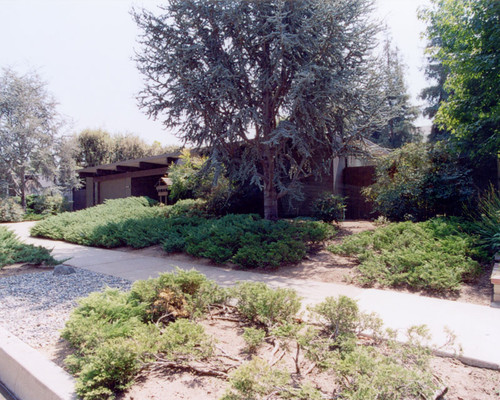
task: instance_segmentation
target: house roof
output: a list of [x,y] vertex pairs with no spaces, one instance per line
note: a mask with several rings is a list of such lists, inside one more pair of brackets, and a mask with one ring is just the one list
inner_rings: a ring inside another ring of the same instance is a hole
[[116,174],[160,168],[169,166],[182,156],[180,151],[175,152],[167,153],[155,156],[127,160],[109,164],[105,164],[76,170],[81,177],[89,177],[109,175]]

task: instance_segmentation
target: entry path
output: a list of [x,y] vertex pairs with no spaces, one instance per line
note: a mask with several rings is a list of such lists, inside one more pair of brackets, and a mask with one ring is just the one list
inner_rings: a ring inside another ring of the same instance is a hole
[[186,269],[195,269],[221,285],[229,286],[238,281],[255,281],[264,282],[270,286],[295,289],[303,299],[304,304],[316,304],[331,296],[345,295],[357,300],[361,310],[379,314],[386,327],[398,330],[401,339],[405,338],[404,333],[409,326],[425,324],[429,329],[433,339],[433,344],[439,347],[448,341],[447,329],[456,335],[456,344],[462,347],[461,359],[470,364],[500,370],[500,308],[496,308],[460,302],[424,297],[411,294],[373,289],[366,289],[345,285],[282,277],[246,271],[240,271],[205,265],[195,262],[180,261],[173,258],[144,256],[136,253],[88,247],[62,242],[29,237],[29,229],[34,223],[26,223],[6,224],[25,242],[43,246],[53,250],[53,255],[58,259],[68,259],[65,264],[127,279],[133,281],[155,277],[161,273],[173,271],[177,268]]

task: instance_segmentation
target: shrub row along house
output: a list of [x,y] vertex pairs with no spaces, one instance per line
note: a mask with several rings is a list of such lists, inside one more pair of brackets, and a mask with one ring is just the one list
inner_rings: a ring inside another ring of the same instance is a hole
[[[172,183],[168,178],[168,170],[171,165],[181,161],[181,151],[155,156],[84,168],[78,171],[80,177],[84,182],[84,188],[74,192],[74,210],[93,206],[102,203],[106,200],[134,196],[147,196],[164,203],[168,202],[168,186]],[[323,175],[321,179],[308,178],[304,182],[304,200],[300,203],[288,204],[285,198],[280,205],[281,216],[289,216],[308,215],[310,211],[310,205],[321,194],[327,192],[347,197],[347,204],[346,217],[351,218],[366,218],[370,216],[371,206],[364,199],[360,193],[360,189],[373,183],[375,163],[374,159],[378,156],[385,154],[389,151],[369,141],[364,141],[360,152],[361,156],[347,155],[335,158],[332,163],[329,173]]]

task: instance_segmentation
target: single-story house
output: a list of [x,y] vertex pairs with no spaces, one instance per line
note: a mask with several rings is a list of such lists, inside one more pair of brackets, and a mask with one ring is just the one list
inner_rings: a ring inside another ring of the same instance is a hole
[[159,194],[156,186],[161,178],[165,176],[170,166],[179,160],[181,152],[173,152],[160,155],[102,165],[81,169],[77,171],[80,177],[84,180],[85,184],[83,189],[76,190],[73,197],[75,210],[90,207],[102,203],[107,199],[111,199],[122,198],[132,196],[147,196],[156,200],[160,200]]
[[[168,185],[172,183],[167,177],[169,167],[180,159],[181,153],[175,152],[149,157],[84,168],[78,171],[79,175],[85,182],[85,188],[74,192],[74,209],[76,210],[103,203],[107,199],[113,199],[131,196],[148,196],[159,201],[166,202],[168,194]],[[389,151],[367,140],[363,145],[366,156],[362,157],[346,156],[337,157],[333,160],[330,173],[323,176],[321,180],[311,178],[304,181],[304,203],[290,207],[284,200],[280,207],[281,215],[291,216],[308,214],[312,201],[324,192],[330,192],[347,197],[347,218],[366,218],[370,216],[371,207],[360,194],[361,187],[373,184],[374,172],[374,157],[385,154]]]

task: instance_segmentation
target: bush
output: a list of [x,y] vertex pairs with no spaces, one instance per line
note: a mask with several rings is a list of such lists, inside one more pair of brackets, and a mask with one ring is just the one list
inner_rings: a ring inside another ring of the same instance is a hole
[[360,262],[358,269],[360,273],[359,282],[365,285],[372,285],[376,282],[385,286],[406,286],[418,289],[445,291],[457,290],[462,282],[477,275],[481,268],[478,260],[483,261],[486,254],[477,247],[477,237],[469,235],[464,229],[462,221],[455,219],[436,218],[425,222],[417,223],[408,222],[393,223],[369,232],[365,232],[348,237],[339,245],[334,245],[327,248],[333,253],[356,256]]
[[206,218],[204,210],[204,202],[200,200],[182,200],[172,206],[160,207],[152,207],[148,198],[129,198],[107,201],[101,205],[72,213],[65,213],[48,218],[34,226],[31,231],[32,236],[42,236],[89,246],[110,247],[129,246],[140,248],[161,243],[166,252],[185,252],[194,256],[208,258],[218,263],[230,261],[246,267],[275,267],[285,263],[297,262],[302,259],[311,247],[331,236],[334,232],[333,226],[315,221],[267,221],[254,214],[227,215],[221,218]]
[[244,340],[247,345],[247,352],[251,353],[255,352],[258,347],[262,344],[266,336],[265,330],[260,329],[252,327],[244,328],[243,337]]
[[205,276],[195,270],[187,271],[177,269],[175,273],[165,273],[156,278],[143,281],[138,281],[134,283],[130,294],[131,298],[143,304],[146,308],[145,320],[156,322],[163,318],[165,323],[180,317],[192,317],[204,314],[209,305],[224,302],[226,298],[226,292],[213,282],[208,280]]
[[236,308],[241,315],[252,322],[263,326],[269,329],[276,325],[292,320],[300,310],[301,306],[300,299],[295,291],[291,289],[282,289],[284,288],[273,289],[269,288],[266,284],[258,282],[245,282],[238,285],[230,292],[237,301]]
[[[175,273],[163,274],[159,278],[135,282],[130,292],[124,292],[114,289],[109,289],[99,293],[93,293],[86,298],[79,301],[79,305],[72,313],[61,335],[76,349],[75,353],[66,359],[67,366],[77,377],[76,392],[86,400],[114,398],[115,394],[128,388],[139,370],[158,356],[166,360],[184,362],[199,360],[210,356],[213,352],[212,340],[205,334],[203,327],[193,322],[180,318],[184,315],[194,316],[204,312],[210,304],[224,300],[226,295],[217,286],[196,271],[179,271]],[[173,319],[161,318],[171,313],[173,308],[186,314],[177,314]],[[177,299],[164,297],[165,293],[177,295]],[[156,323],[150,323],[153,319]]]
[[313,203],[312,208],[313,216],[318,219],[327,222],[331,222],[333,221],[338,222],[344,220],[345,216],[345,210],[346,206],[344,197],[330,193],[324,193]]
[[483,194],[479,200],[477,209],[469,214],[475,221],[472,225],[473,230],[481,237],[481,242],[488,250],[492,254],[500,251],[500,197],[495,189],[492,187],[489,191]]
[[[136,238],[135,232],[140,232],[143,227],[153,223],[160,222],[161,209],[157,207],[151,207],[157,203],[146,197],[131,197],[122,199],[106,200],[104,204],[99,205],[75,212],[56,215],[39,222],[31,229],[31,235],[51,238],[57,240],[63,240],[77,244],[107,247],[115,247],[127,244],[126,237],[131,237],[132,243]],[[150,237],[154,233],[152,229],[142,236]],[[144,243],[151,243],[150,238]],[[156,231],[162,227],[156,226]]]
[[249,268],[262,267],[275,267],[285,263],[297,262],[304,257],[308,249],[315,244],[331,236],[334,231],[331,227],[324,223],[311,221],[280,221],[276,222],[264,220],[257,215],[249,214],[234,215],[230,214],[219,219],[208,219],[198,224],[186,225],[167,237],[163,243],[164,251],[183,251],[194,256],[208,258],[218,263],[230,261]]
[[359,312],[357,302],[346,296],[340,296],[337,298],[329,297],[325,299],[325,301],[312,308],[312,311],[319,315],[326,323],[327,328],[331,334],[332,339],[335,339],[340,336],[351,336],[355,334],[356,328],[359,321]]
[[470,169],[463,165],[459,159],[451,153],[442,144],[435,144],[432,148],[428,145],[411,143],[395,150],[388,155],[378,159],[376,170],[376,183],[364,189],[364,193],[374,204],[374,210],[393,221],[401,221],[405,220],[420,221],[439,215],[460,215],[474,193]]
[[39,215],[55,215],[70,210],[70,206],[66,199],[60,194],[54,195],[29,195],[26,197],[27,213]]
[[23,221],[24,211],[21,205],[17,202],[16,202],[14,198],[9,197],[4,199],[0,199],[0,222],[18,222]]
[[282,388],[290,382],[290,374],[284,371],[272,368],[265,360],[255,357],[251,361],[244,364],[230,374],[230,380],[231,388],[220,400],[261,399],[268,398],[270,394],[276,392],[276,388]]
[[186,199],[177,201],[174,205],[166,206],[165,215],[169,217],[177,217],[181,216],[190,217],[203,217],[207,215],[206,208],[206,201],[199,199]]
[[0,226],[0,269],[5,266],[16,263],[23,263],[53,265],[60,263],[50,255],[51,251],[40,246],[36,246],[20,242],[13,232],[9,230],[4,226]]

